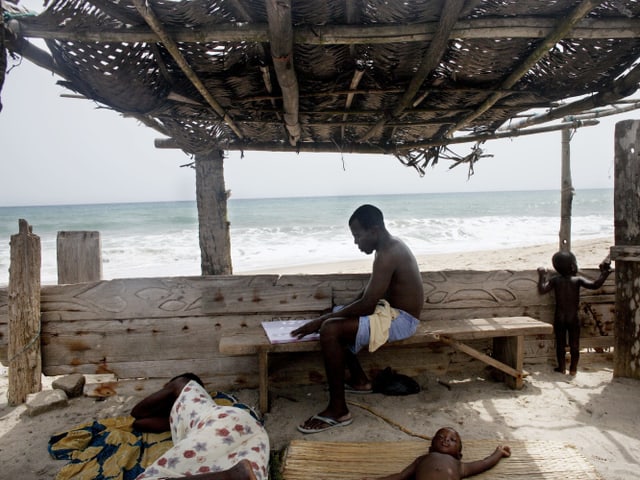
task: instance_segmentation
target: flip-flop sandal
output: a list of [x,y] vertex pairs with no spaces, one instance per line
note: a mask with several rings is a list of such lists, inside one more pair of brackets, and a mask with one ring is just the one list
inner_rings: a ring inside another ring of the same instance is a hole
[[345,393],[360,394],[369,394],[373,393],[373,389],[357,389],[346,383],[344,385],[344,389]]
[[347,426],[353,422],[353,418],[351,416],[346,419],[341,421],[327,417],[319,415],[315,415],[308,419],[306,423],[310,420],[317,420],[322,422],[326,424],[326,427],[314,428],[306,428],[300,425],[297,426],[297,428],[301,433],[308,434],[317,433],[338,427]]

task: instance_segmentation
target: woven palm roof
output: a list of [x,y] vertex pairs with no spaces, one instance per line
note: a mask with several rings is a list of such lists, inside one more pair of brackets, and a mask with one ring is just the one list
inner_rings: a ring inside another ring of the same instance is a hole
[[[5,45],[12,54],[21,55],[60,75],[65,88],[151,126],[167,137],[157,145],[176,147],[193,154],[217,149],[234,150],[297,151],[394,154],[405,163],[420,169],[447,153],[446,145],[539,132],[561,119],[576,127],[603,107],[624,108],[624,99],[636,91],[640,77],[640,1],[440,0],[51,0],[40,15],[22,15],[5,0]],[[44,38],[48,51],[36,48],[31,40]],[[470,158],[482,151],[473,149]]]

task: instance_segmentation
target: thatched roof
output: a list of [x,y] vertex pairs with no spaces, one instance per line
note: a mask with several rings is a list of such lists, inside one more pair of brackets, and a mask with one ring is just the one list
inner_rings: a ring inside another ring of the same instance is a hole
[[[7,49],[59,74],[65,87],[157,129],[169,138],[163,146],[176,146],[192,154],[217,149],[242,150],[389,153],[420,169],[446,153],[445,145],[540,131],[563,117],[578,126],[579,115],[598,107],[614,105],[637,90],[640,79],[640,1],[437,0],[52,0],[40,16],[5,15]],[[37,49],[28,39],[44,38],[49,52]],[[479,149],[464,160],[473,161]]]

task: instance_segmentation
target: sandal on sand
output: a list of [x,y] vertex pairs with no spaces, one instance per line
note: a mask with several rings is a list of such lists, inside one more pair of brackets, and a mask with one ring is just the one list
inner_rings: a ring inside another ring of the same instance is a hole
[[344,389],[345,393],[360,394],[369,394],[373,393],[373,389],[372,388],[366,389],[358,389],[346,383],[344,385]]
[[316,420],[322,422],[327,426],[316,428],[306,428],[302,425],[298,425],[297,428],[299,431],[305,434],[309,434],[316,433],[328,430],[337,427],[348,426],[353,422],[353,418],[350,415],[347,419],[339,420],[333,419],[329,417],[318,415],[314,415],[307,420],[305,424],[312,420]]

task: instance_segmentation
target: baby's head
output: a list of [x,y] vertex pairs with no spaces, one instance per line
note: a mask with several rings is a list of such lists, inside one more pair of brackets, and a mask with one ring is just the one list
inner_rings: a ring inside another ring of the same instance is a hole
[[447,454],[452,456],[459,460],[462,458],[462,444],[461,439],[457,431],[449,427],[443,427],[437,431],[432,440],[429,452],[435,452],[443,454]]
[[559,251],[553,255],[552,259],[552,263],[556,271],[561,275],[566,276],[573,275],[577,274],[578,270],[577,261],[575,256],[573,253],[566,251]]

